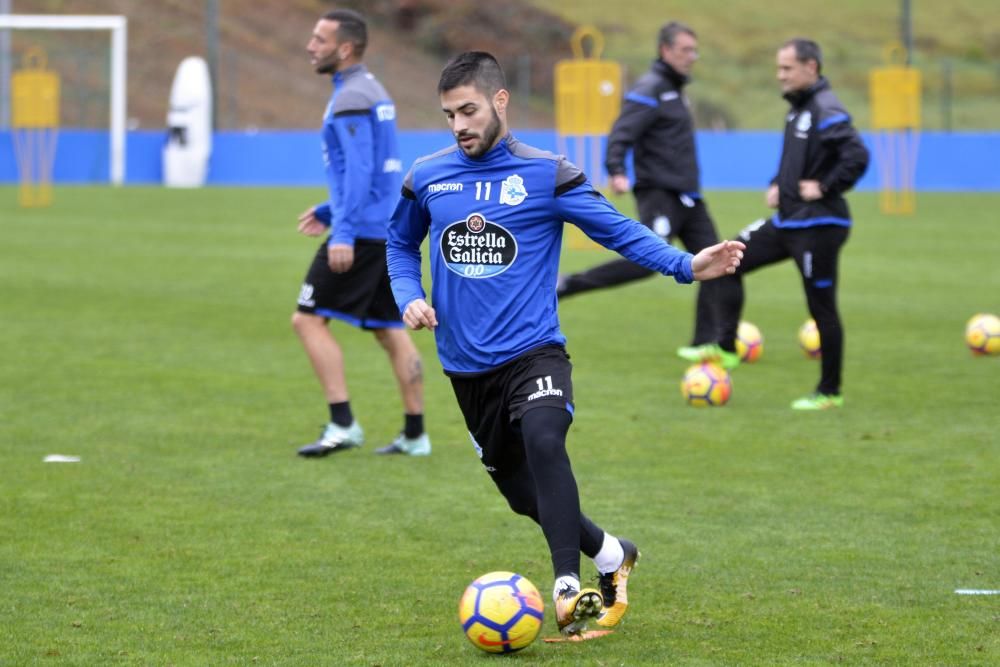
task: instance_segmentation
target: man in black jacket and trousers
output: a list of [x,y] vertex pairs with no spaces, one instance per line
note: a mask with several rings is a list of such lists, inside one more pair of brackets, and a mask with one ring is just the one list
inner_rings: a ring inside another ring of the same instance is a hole
[[[792,402],[791,407],[797,410],[819,410],[842,407],[841,380],[844,343],[843,328],[837,306],[837,268],[840,249],[847,240],[852,221],[844,193],[854,186],[868,167],[869,154],[845,109],[822,74],[822,53],[815,41],[799,38],[784,43],[777,53],[777,75],[784,97],[789,103],[779,170],[766,193],[767,206],[778,210],[769,218],[759,220],[738,233],[746,247],[745,255],[735,274],[718,279],[720,337],[719,346],[724,353],[734,353],[736,332],[744,300],[742,274],[792,257],[801,275],[809,312],[816,322],[821,342],[821,378],[814,392]],[[702,346],[705,359],[717,356],[716,346]]]
[[[625,97],[622,110],[609,135],[606,160],[612,191],[619,195],[628,192],[630,185],[625,166],[627,151],[632,150],[636,181],[633,189],[640,221],[666,240],[680,239],[688,251],[695,253],[718,242],[718,234],[700,192],[700,176],[695,143],[694,126],[688,100],[683,91],[698,55],[696,34],[689,26],[671,21],[660,29],[658,44],[659,57]],[[595,289],[619,285],[652,276],[654,272],[624,259],[617,259],[576,274],[560,277],[557,292],[559,299]],[[707,281],[699,286],[694,335],[691,346],[679,349],[678,353],[691,355],[696,346],[714,343],[718,335],[711,303],[714,286]],[[721,360],[730,367],[738,363],[738,356]]]

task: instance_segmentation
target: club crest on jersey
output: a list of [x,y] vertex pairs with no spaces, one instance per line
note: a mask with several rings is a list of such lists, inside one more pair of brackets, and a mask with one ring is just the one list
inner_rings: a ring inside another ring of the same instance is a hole
[[661,215],[654,218],[652,225],[653,231],[659,236],[665,239],[669,237],[671,232],[671,224],[669,218],[666,216]]
[[528,195],[524,185],[523,179],[519,176],[515,174],[505,178],[501,185],[499,202],[502,204],[513,206],[520,204]]
[[796,130],[800,138],[804,138],[804,134],[809,131],[811,124],[811,112],[807,110],[802,113],[798,118],[796,122]]
[[450,271],[467,278],[489,278],[500,274],[513,264],[517,255],[517,243],[512,234],[502,226],[489,221],[480,213],[472,213],[463,220],[457,221],[447,226],[442,232],[439,244],[441,256]]

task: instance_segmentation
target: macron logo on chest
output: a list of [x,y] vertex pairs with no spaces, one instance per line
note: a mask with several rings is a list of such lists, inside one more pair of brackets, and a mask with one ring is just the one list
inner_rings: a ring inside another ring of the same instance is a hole
[[452,192],[463,192],[463,184],[459,182],[447,182],[445,183],[438,183],[430,184],[427,188],[429,193]]

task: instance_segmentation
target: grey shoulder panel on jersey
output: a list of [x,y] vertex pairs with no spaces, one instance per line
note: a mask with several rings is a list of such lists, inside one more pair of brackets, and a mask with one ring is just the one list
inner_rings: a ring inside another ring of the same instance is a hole
[[366,112],[370,110],[375,100],[363,90],[349,89],[342,90],[335,98],[332,111],[335,114]]
[[640,76],[633,87],[629,92],[650,96],[656,98],[660,95],[661,89],[666,88],[664,84],[665,80],[652,72],[647,72]]
[[819,92],[816,96],[816,103],[822,117],[840,114],[847,114],[848,112],[834,92],[828,88]]
[[452,153],[458,150],[457,144],[452,145],[439,150],[434,153],[420,157],[415,161],[413,167],[414,169],[421,164],[444,156]]
[[435,152],[435,153],[423,156],[416,159],[404,179],[403,187],[413,192],[414,173],[422,164],[455,152],[459,147],[455,144]]
[[368,75],[354,76],[345,83],[343,89],[334,96],[333,114],[357,112],[370,110],[377,103],[390,101],[389,95],[382,85],[375,78]]
[[586,177],[581,170],[564,156],[560,155],[525,144],[512,137],[508,141],[509,149],[514,156],[525,159],[546,159],[556,162],[556,176],[555,183],[557,195],[584,182]]
[[561,156],[555,154],[549,151],[543,150],[524,143],[510,135],[507,140],[507,145],[512,155],[519,158],[528,159],[541,159],[558,160]]
[[563,156],[559,156],[559,161],[557,165],[556,178],[556,186],[557,192],[564,191],[581,184],[586,181],[586,177],[582,170]]

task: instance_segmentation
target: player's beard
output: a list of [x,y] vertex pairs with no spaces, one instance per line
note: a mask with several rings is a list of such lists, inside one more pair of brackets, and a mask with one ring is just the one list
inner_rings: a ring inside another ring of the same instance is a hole
[[315,70],[316,74],[333,74],[337,72],[341,60],[336,51],[332,52],[328,58],[316,65]]
[[[459,142],[459,146],[468,157],[475,158],[481,157],[484,154],[494,145],[500,135],[502,128],[501,122],[495,108],[491,106],[492,120],[486,127],[482,133],[480,141],[474,144],[468,149],[463,146]],[[463,138],[469,136],[469,134],[461,134],[456,136],[456,142]]]

